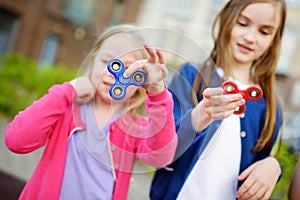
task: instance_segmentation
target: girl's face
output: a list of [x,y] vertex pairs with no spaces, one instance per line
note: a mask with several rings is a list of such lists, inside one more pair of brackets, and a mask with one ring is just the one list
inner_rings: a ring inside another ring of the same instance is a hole
[[273,4],[269,3],[254,3],[247,6],[240,14],[235,25],[234,26],[231,33],[230,45],[230,49],[232,53],[233,58],[233,62],[239,64],[245,64],[251,66],[254,60],[258,59],[270,46],[272,42],[279,25],[280,19],[280,12],[279,7]]
[[[108,61],[114,58],[118,58],[123,61],[125,68],[127,68],[134,62],[138,59],[138,53],[136,42],[130,37],[128,37],[128,34],[119,33],[111,37],[104,41],[104,42],[100,48],[97,52],[95,57],[93,61],[93,70],[91,76],[91,82],[95,85],[96,89],[96,99],[106,103],[111,103],[112,98],[109,94],[109,90],[112,85],[115,81],[114,77],[107,69]],[[126,95],[123,99],[118,101],[118,102],[122,103],[129,99],[136,90],[138,88],[134,86],[129,86],[126,91]],[[132,51],[136,49],[137,51]]]

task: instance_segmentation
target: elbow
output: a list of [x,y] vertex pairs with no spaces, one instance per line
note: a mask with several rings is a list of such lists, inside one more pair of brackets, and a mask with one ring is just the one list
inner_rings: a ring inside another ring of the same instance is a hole
[[10,123],[6,128],[6,130],[4,136],[4,142],[7,148],[11,151],[15,153],[21,153],[20,137],[20,131],[15,130]]
[[25,141],[18,135],[13,134],[7,131],[6,132],[4,140],[6,147],[11,151],[18,154],[24,154],[29,153],[37,149],[32,146],[34,145],[26,144]]
[[34,151],[34,149],[30,148],[24,147],[24,145],[16,143],[13,140],[5,139],[5,143],[7,148],[12,152],[19,154],[23,154],[30,153]]
[[15,153],[21,153],[21,150],[14,137],[8,136],[10,134],[6,133],[5,136],[4,141],[7,148],[11,151]]

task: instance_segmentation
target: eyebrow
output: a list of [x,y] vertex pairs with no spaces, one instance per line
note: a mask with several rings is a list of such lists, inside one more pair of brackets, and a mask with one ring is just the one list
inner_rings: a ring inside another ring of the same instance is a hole
[[[266,24],[261,25],[265,28],[266,28],[270,29],[275,30],[275,26],[267,24]],[[239,17],[243,17],[244,18],[248,21],[252,21],[251,22],[253,21],[248,17],[245,15],[244,16],[242,12]]]
[[115,58],[112,53],[108,52],[104,52],[106,53],[103,53],[101,57],[107,59]]

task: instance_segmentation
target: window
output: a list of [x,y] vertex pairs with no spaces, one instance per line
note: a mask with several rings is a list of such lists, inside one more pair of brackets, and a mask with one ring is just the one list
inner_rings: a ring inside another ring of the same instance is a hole
[[17,16],[11,14],[5,11],[0,9],[0,50],[0,54],[4,54],[10,51],[12,46],[18,24],[19,21]]
[[122,17],[124,10],[124,5],[123,0],[117,0],[115,5],[113,9],[113,12],[111,16],[109,24],[110,26],[113,25],[120,24],[122,21]]
[[59,41],[58,42],[58,37],[54,35],[49,35],[46,40],[43,47],[41,55],[39,61],[39,66],[43,67],[48,66],[48,67],[53,65],[55,60],[57,50]]
[[300,0],[290,0],[285,2],[287,2],[288,9],[289,8],[299,8],[300,6]]
[[95,1],[93,0],[65,0],[63,6],[63,11],[64,15],[72,21],[79,24],[84,26],[89,25],[92,18],[93,12],[93,10],[95,6]]

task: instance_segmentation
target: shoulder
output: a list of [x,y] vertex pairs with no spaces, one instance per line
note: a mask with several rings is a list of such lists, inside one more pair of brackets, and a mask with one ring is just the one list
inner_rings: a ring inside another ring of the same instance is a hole
[[192,85],[196,77],[199,72],[199,65],[193,63],[187,62],[189,63],[184,63],[181,67],[177,69],[172,78],[172,80],[169,86],[171,87],[169,88],[176,87],[179,85],[185,85],[187,84]]
[[179,70],[180,70],[180,74],[188,76],[194,76],[199,73],[199,64],[192,63],[188,62],[188,63],[183,64]]

